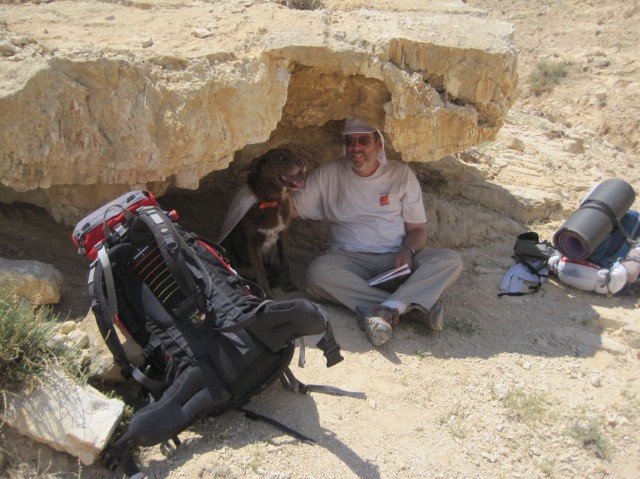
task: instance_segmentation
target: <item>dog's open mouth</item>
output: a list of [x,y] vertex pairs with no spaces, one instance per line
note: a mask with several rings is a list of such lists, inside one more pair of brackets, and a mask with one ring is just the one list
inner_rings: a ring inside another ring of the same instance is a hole
[[303,189],[305,186],[305,180],[302,173],[296,175],[291,175],[283,174],[278,177],[279,182],[284,186],[291,189]]

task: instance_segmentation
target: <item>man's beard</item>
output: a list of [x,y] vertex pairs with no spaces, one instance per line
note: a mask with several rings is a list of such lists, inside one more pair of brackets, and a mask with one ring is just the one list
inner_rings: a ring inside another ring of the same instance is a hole
[[359,158],[358,158],[355,162],[353,157],[350,157],[349,160],[352,168],[356,171],[360,171],[365,170],[372,167],[373,163],[374,165],[375,158],[372,160],[365,157]]

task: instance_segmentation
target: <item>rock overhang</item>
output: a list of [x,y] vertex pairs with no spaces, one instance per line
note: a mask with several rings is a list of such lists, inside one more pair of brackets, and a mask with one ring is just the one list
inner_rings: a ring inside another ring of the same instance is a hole
[[[337,122],[350,115],[360,115],[383,129],[395,157],[407,161],[431,161],[494,138],[515,98],[517,87],[516,60],[511,24],[481,17],[475,12],[450,13],[455,2],[446,2],[447,12],[319,9],[301,11],[270,2],[214,2],[185,6],[177,2],[165,2],[152,9],[137,9],[134,19],[129,6],[95,3],[58,2],[54,4],[5,6],[6,37],[30,34],[30,43],[12,57],[0,60],[1,161],[0,202],[28,198],[49,210],[57,220],[72,223],[86,211],[125,190],[152,186],[159,195],[172,186],[196,190],[204,175],[226,168],[234,158],[243,158],[243,149],[297,143],[302,131],[327,129],[335,133]],[[21,19],[35,16],[48,27],[42,31],[27,32],[29,23]],[[325,148],[316,160],[322,162],[339,150]],[[82,21],[70,22],[75,11]]]

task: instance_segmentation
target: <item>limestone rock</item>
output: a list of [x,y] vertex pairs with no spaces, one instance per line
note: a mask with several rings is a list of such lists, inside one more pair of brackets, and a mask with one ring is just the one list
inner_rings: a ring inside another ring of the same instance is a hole
[[8,56],[14,55],[18,50],[12,43],[6,40],[0,40],[0,55],[5,57]]
[[611,354],[616,355],[625,355],[628,351],[628,346],[620,342],[606,336],[603,336],[602,341],[601,349]]
[[608,95],[607,94],[606,90],[600,90],[595,93],[595,96],[597,100],[602,102],[606,101]]
[[564,149],[568,152],[576,154],[583,154],[585,151],[584,145],[584,141],[581,139],[571,139],[566,142]]
[[53,374],[26,396],[7,395],[6,410],[3,417],[4,421],[19,432],[39,442],[47,444],[54,449],[68,453],[79,458],[84,465],[92,464],[107,444],[120,420],[124,410],[124,403],[117,399],[109,399],[91,386],[78,384],[69,378],[57,373]]
[[63,291],[64,280],[62,275],[54,266],[37,261],[17,260],[11,260],[0,258],[0,288],[8,288],[13,291],[19,296],[27,299],[34,305],[56,304],[60,301]]
[[89,338],[87,334],[77,329],[70,332],[67,336],[67,343],[72,347],[79,349],[88,349],[90,344]]
[[[120,382],[125,380],[120,372],[120,367],[115,364],[113,357],[104,340],[97,326],[96,320],[92,311],[89,311],[87,315],[78,325],[78,329],[84,332],[87,336],[92,353],[89,359],[88,369],[90,376],[109,382]],[[143,360],[142,348],[129,336],[116,329],[119,338],[122,343],[125,352],[128,356],[133,364],[141,364]]]
[[514,137],[511,141],[508,146],[509,148],[517,151],[524,152],[525,150],[525,145],[523,141],[521,139]]
[[439,247],[446,245],[450,247],[472,246],[480,244],[490,239],[498,239],[506,237],[513,237],[520,232],[520,226],[513,220],[483,210],[472,202],[459,202],[453,203],[441,200],[434,196],[424,194],[425,203],[430,205],[428,213],[428,222],[433,229],[430,235],[430,244]]
[[466,198],[479,203],[495,211],[525,223],[541,218],[548,218],[558,214],[561,209],[562,198],[558,195],[551,192],[533,188],[510,185],[498,186],[479,182],[470,184],[461,194]]
[[59,325],[57,329],[59,333],[63,334],[65,335],[70,333],[74,330],[76,329],[76,325],[75,321],[68,320],[70,321],[66,321]]
[[[511,24],[489,18],[460,1],[333,1],[304,3],[236,0],[186,4],[179,0],[166,0],[149,9],[147,2],[134,0],[125,4],[62,1],[40,4],[4,4],[0,38],[29,38],[29,44],[15,46],[17,53],[0,62],[0,202],[23,201],[45,207],[57,220],[70,224],[124,191],[146,188],[161,196],[171,186],[196,190],[204,175],[226,168],[233,159],[243,160],[250,150],[285,145],[295,150],[309,148],[321,163],[338,152],[326,147],[337,135],[343,118],[356,114],[384,129],[391,156],[408,162],[430,161],[495,138],[517,93],[516,55]],[[47,29],[31,29],[35,25],[47,24]]]

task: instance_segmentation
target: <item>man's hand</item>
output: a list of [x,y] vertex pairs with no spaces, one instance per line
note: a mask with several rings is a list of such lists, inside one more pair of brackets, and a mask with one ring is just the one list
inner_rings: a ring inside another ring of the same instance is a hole
[[394,265],[396,268],[401,266],[407,264],[412,271],[414,270],[413,255],[411,251],[407,248],[403,248],[399,252],[395,259]]
[[410,267],[413,272],[414,269],[414,264],[413,257],[415,253],[423,249],[426,245],[427,231],[427,223],[405,223],[406,236],[402,247],[395,260],[395,266],[398,267],[406,263]]

